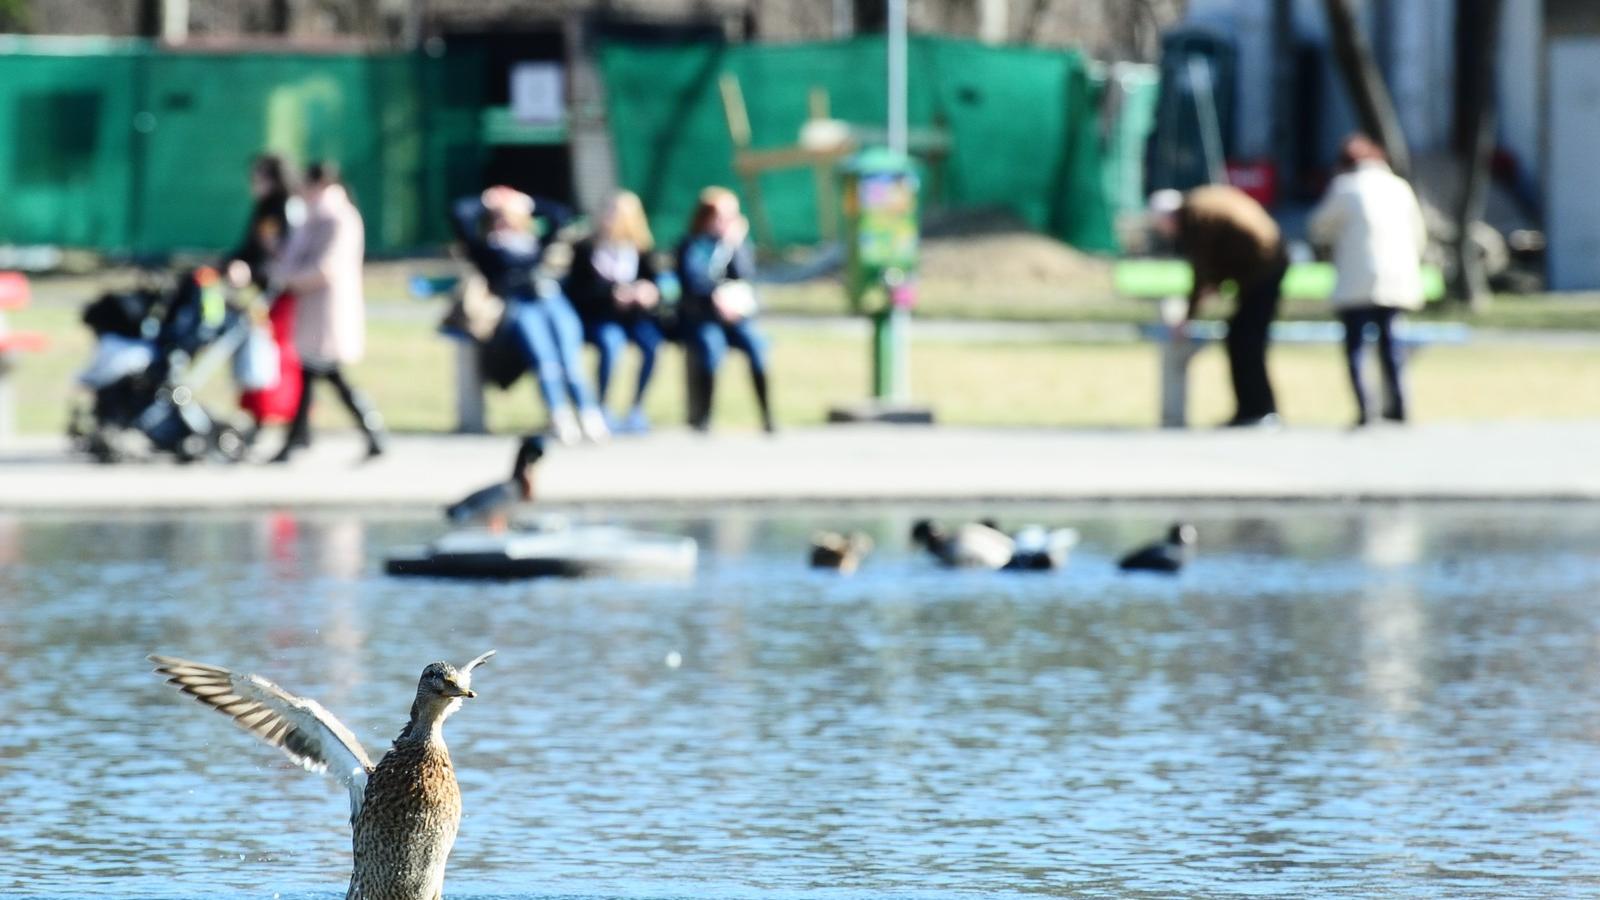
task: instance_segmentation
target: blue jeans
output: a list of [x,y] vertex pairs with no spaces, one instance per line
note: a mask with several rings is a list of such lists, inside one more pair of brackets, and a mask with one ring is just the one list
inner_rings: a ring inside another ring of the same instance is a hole
[[730,346],[742,352],[747,356],[753,376],[764,378],[767,368],[766,339],[756,331],[751,320],[745,319],[731,325],[711,320],[691,323],[685,338],[693,357],[707,374],[714,376]]
[[598,403],[604,404],[613,371],[627,344],[631,341],[640,351],[640,365],[632,406],[641,406],[649,382],[652,376],[658,348],[665,338],[655,320],[644,317],[633,317],[626,321],[610,320],[584,322],[584,339],[598,349],[596,380]]
[[1373,305],[1343,309],[1338,314],[1344,326],[1344,342],[1348,370],[1358,410],[1358,422],[1364,424],[1370,420],[1369,404],[1363,382],[1361,358],[1367,330],[1375,331],[1384,388],[1383,417],[1394,421],[1405,421],[1406,407],[1402,378],[1402,353],[1392,331],[1398,314],[1398,309]]
[[551,412],[565,408],[571,403],[582,409],[594,407],[594,400],[581,371],[582,324],[565,296],[554,295],[537,299],[517,298],[508,304],[506,313],[512,320],[517,340],[528,360],[542,398]]
[[740,350],[748,359],[751,378],[764,428],[769,432],[775,430],[769,400],[767,374],[766,339],[758,333],[749,318],[733,324],[712,320],[688,322],[683,337],[690,362],[689,425],[698,430],[705,430],[709,425],[716,372],[730,347]]

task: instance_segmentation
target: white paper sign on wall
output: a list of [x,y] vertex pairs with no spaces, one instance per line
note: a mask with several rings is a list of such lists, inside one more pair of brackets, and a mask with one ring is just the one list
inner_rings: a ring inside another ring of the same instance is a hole
[[560,63],[548,62],[524,62],[515,64],[511,69],[510,102],[513,118],[520,122],[531,124],[556,124],[565,120],[564,73]]

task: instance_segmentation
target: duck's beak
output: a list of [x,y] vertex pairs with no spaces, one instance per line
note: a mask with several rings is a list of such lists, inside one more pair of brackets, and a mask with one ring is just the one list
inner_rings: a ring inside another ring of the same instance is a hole
[[474,691],[468,688],[464,688],[454,681],[445,683],[446,695],[452,697],[474,698],[478,695]]

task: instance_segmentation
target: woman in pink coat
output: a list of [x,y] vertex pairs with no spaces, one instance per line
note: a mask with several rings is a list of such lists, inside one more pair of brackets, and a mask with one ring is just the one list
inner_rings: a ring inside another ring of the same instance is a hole
[[285,445],[272,462],[287,462],[295,448],[309,444],[309,420],[315,383],[320,379],[331,383],[368,440],[368,458],[382,454],[384,442],[382,420],[375,408],[350,384],[341,367],[357,362],[364,352],[365,328],[363,284],[364,228],[362,218],[339,179],[336,164],[325,162],[309,166],[300,194],[306,206],[306,223],[292,234],[272,272],[275,283],[297,296],[294,341],[304,372],[304,384]]

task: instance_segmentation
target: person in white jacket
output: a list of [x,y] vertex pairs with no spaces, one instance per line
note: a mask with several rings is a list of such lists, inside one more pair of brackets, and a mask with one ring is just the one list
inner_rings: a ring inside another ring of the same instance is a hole
[[1368,137],[1358,134],[1346,139],[1341,152],[1341,174],[1335,177],[1307,225],[1312,242],[1332,248],[1336,279],[1331,301],[1344,327],[1344,346],[1358,413],[1357,426],[1364,426],[1372,420],[1361,374],[1361,357],[1367,331],[1376,332],[1384,385],[1383,419],[1402,423],[1407,417],[1401,354],[1394,336],[1394,325],[1401,311],[1421,309],[1425,298],[1419,265],[1428,240],[1421,208],[1410,185],[1392,172],[1382,149]]

